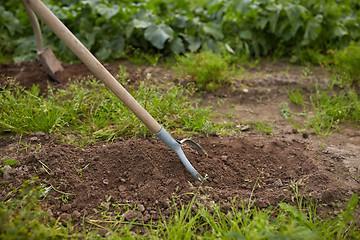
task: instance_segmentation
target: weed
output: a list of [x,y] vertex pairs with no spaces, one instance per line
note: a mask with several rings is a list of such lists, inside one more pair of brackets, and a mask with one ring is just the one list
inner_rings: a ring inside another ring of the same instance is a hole
[[288,119],[290,118],[292,114],[291,110],[290,110],[287,102],[284,102],[280,103],[280,113],[283,119]]
[[259,121],[251,124],[254,129],[255,129],[259,132],[263,133],[267,135],[272,135],[272,132],[273,126],[272,126],[264,121]]
[[334,55],[335,67],[336,71],[339,75],[338,79],[338,84],[347,86],[353,84],[358,84],[360,87],[360,47],[359,43],[351,42],[349,46],[340,51],[336,51]]
[[76,169],[76,171],[78,175],[79,178],[82,178],[83,176],[83,171],[90,165],[88,164],[82,168],[78,169]]
[[346,91],[342,91],[337,94],[335,93],[331,95],[326,91],[317,90],[314,96],[310,98],[311,104],[314,111],[314,116],[309,118],[308,117],[308,122],[307,127],[313,127],[316,133],[326,135],[334,128],[340,123],[348,120],[352,120],[356,122],[360,122],[360,100],[357,94],[354,90],[351,89]]
[[229,85],[230,81],[229,76],[232,72],[226,60],[220,55],[215,54],[209,51],[204,51],[193,55],[193,53],[178,57],[178,62],[174,68],[180,75],[184,77],[188,75],[195,81],[197,87],[202,90],[214,91],[221,87]]
[[300,90],[296,90],[288,93],[288,98],[289,96],[290,101],[300,106],[303,106],[304,104],[304,100],[302,94]]
[[301,76],[302,78],[307,79],[314,75],[314,74],[310,68],[311,67],[307,66],[305,68],[304,66]]
[[20,189],[13,191],[15,196],[8,200],[0,202],[0,239],[52,239],[77,238],[77,234],[69,236],[66,229],[49,217],[47,212],[42,210],[38,202],[43,197],[46,190],[42,186],[38,184],[38,179],[36,177],[30,180],[26,180],[22,185]]

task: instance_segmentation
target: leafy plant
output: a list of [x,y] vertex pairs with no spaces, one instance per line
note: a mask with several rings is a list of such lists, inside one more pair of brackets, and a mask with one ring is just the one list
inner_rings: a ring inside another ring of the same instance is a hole
[[231,69],[228,64],[226,60],[221,55],[215,54],[209,51],[204,51],[193,55],[193,53],[178,57],[178,62],[174,69],[184,77],[189,76],[195,81],[196,85],[199,89],[213,91],[217,90],[219,88],[230,84],[230,79]]
[[283,102],[281,103],[280,104],[280,113],[283,119],[288,119],[290,118],[292,114],[291,110],[290,110],[288,105],[287,102]]
[[[299,56],[301,62],[308,61],[315,63],[323,60],[319,57],[329,49],[340,49],[349,45],[350,41],[359,41],[360,36],[358,29],[360,18],[358,12],[359,2],[351,0],[345,0],[340,2],[336,0],[320,1],[315,2],[310,0],[285,0],[265,1],[249,0],[197,2],[190,0],[141,0],[134,3],[130,1],[101,0],[95,1],[59,1],[49,0],[45,3],[54,13],[85,45],[92,52],[101,60],[110,61],[124,56],[129,46],[147,53],[159,52],[164,56],[170,56],[207,49],[219,53],[226,51],[237,58],[241,56],[257,56],[273,54],[278,58],[284,56]],[[29,20],[22,6],[13,1],[7,1],[0,9],[0,51],[4,56],[12,55],[15,61],[33,60],[36,56],[34,39]],[[42,24],[42,29],[46,44],[50,44],[57,56],[66,61],[73,61],[78,60],[49,29]]]

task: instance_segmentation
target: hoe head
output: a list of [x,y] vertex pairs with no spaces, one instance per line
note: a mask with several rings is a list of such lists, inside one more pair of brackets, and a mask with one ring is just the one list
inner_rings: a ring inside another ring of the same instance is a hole
[[42,64],[46,71],[54,82],[60,83],[60,82],[56,76],[55,73],[59,71],[63,71],[64,68],[63,67],[61,63],[56,57],[50,48],[51,47],[45,47],[42,51],[38,52],[38,55]]
[[203,155],[207,155],[207,153],[202,149],[200,145],[191,140],[187,139],[184,139],[180,141],[175,140],[163,127],[158,134],[154,134],[161,140],[169,147],[178,155],[181,161],[186,168],[191,174],[194,177],[198,180],[205,183],[206,179],[205,178],[201,176],[191,164],[185,155],[180,145],[181,144],[185,142],[187,142],[199,152],[199,154]]

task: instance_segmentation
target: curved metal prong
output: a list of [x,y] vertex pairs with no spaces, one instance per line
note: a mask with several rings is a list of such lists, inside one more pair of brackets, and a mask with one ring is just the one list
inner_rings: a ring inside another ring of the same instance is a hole
[[206,151],[197,143],[190,139],[183,139],[179,141],[177,140],[180,144],[181,144],[185,142],[185,143],[189,143],[193,148],[197,150],[197,151],[201,156],[205,156],[207,157],[208,155]]
[[[176,140],[163,128],[155,135],[161,140],[177,154],[184,165],[189,172],[198,180],[202,182],[206,181],[205,180],[194,168],[186,157],[180,145],[181,142]],[[195,144],[199,147],[201,145]]]

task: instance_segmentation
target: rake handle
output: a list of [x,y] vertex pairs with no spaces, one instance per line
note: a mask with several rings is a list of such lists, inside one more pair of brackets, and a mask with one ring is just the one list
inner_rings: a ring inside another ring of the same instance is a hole
[[154,134],[159,133],[162,128],[160,124],[136,101],[133,97],[112,75],[70,31],[43,3],[39,0],[23,0],[41,20],[64,42],[85,65],[116,95]]

